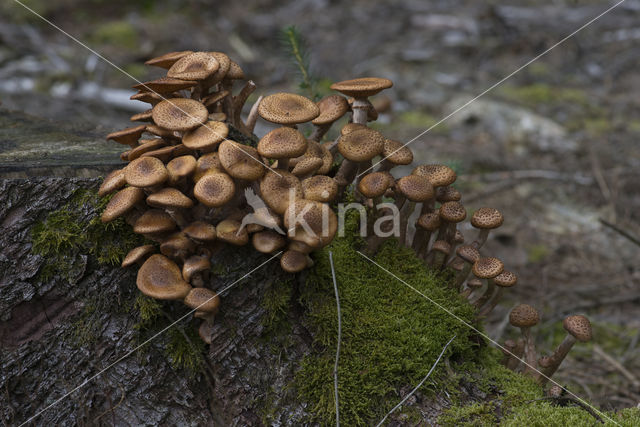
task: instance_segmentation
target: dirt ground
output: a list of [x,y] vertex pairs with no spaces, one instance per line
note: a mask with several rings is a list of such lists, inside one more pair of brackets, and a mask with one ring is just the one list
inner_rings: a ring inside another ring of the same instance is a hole
[[[605,408],[633,407],[640,403],[640,208],[640,74],[640,1],[628,0],[556,47],[552,47],[615,4],[596,1],[506,2],[394,0],[389,2],[310,0],[287,1],[251,0],[240,2],[170,1],[31,1],[26,3],[140,81],[158,75],[140,66],[145,59],[170,50],[221,50],[236,59],[259,86],[259,95],[282,90],[297,90],[298,78],[278,40],[282,27],[295,24],[307,39],[312,71],[321,78],[318,91],[325,90],[329,82],[367,75],[390,77],[396,84],[376,101],[391,100],[391,112],[381,115],[379,128],[388,137],[405,142],[422,135],[410,144],[419,162],[445,162],[459,171],[458,185],[469,212],[484,205],[501,209],[506,224],[493,234],[483,253],[499,257],[519,278],[519,283],[485,323],[489,334],[500,341],[517,335],[505,318],[513,304],[524,301],[541,309],[542,323],[536,330],[538,347],[544,354],[562,338],[561,320],[568,314],[586,313],[596,328],[593,345],[576,345],[555,378],[580,395]],[[4,106],[56,121],[93,124],[97,136],[126,126],[136,106],[127,100],[133,80],[9,0],[0,7],[0,100]],[[455,110],[480,94],[484,95],[461,110]],[[549,52],[535,61],[530,61],[551,47]]]

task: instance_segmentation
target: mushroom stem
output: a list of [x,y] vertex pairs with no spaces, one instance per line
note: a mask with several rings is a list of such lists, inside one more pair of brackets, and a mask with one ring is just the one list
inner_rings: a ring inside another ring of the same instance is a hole
[[485,306],[481,308],[477,316],[478,318],[482,318],[488,316],[498,304],[502,298],[504,291],[504,287],[498,287],[498,288],[493,297]]
[[393,167],[397,166],[386,159],[384,159],[379,165],[376,170],[376,172],[385,172],[390,171]]
[[526,364],[524,370],[524,374],[535,376],[537,372],[533,369],[535,369],[537,365],[537,359],[535,347],[535,343],[530,333],[530,327],[521,327],[521,329],[524,341],[524,355]]
[[340,191],[340,195],[345,188],[352,183],[357,173],[358,167],[358,162],[353,162],[347,159],[343,159],[342,163],[336,174],[334,178],[338,184]]
[[462,285],[469,275],[472,269],[472,263],[464,261],[465,264],[462,270],[456,274],[454,279],[455,287],[458,288]]
[[233,99],[233,107],[234,115],[231,119],[232,124],[237,127],[240,127],[242,123],[241,114],[243,107],[251,93],[255,92],[256,85],[253,81],[249,80],[243,87],[239,93]]
[[491,298],[495,290],[495,283],[493,279],[487,279],[487,286],[485,292],[473,303],[474,307],[478,310]]
[[352,119],[353,123],[357,123],[365,125],[367,124],[367,119],[370,102],[365,98],[355,98],[351,108],[352,108]]
[[221,87],[221,91],[228,90],[228,95],[222,99],[222,110],[228,117],[233,118],[234,116],[234,105],[232,92],[233,86],[233,80],[227,79],[223,79],[220,85]]
[[328,123],[326,124],[318,125],[314,125],[314,129],[312,133],[309,138],[309,139],[314,141],[319,142],[322,138],[329,130],[331,127],[332,123]]
[[525,343],[523,339],[519,338],[515,344],[515,347],[511,350],[511,354],[507,358],[505,366],[509,369],[515,371],[518,367],[521,361],[522,355],[523,357],[525,347]]
[[476,249],[480,249],[483,246],[487,239],[490,231],[490,229],[481,229],[472,244]]
[[261,102],[264,97],[260,96],[257,100],[252,106],[247,118],[246,123],[246,127],[249,132],[253,133],[254,131],[258,116],[258,109]]
[[[556,372],[560,365],[571,349],[577,340],[571,334],[567,334],[563,340],[556,349],[551,356],[548,357],[548,367],[543,367],[542,372],[546,377],[550,378]],[[547,379],[544,377],[540,377],[541,384],[546,383]]]
[[399,240],[402,245],[408,246],[408,243],[406,241],[408,224],[408,220],[415,208],[416,202],[408,200],[408,204],[406,201],[403,205],[400,214],[400,236]]

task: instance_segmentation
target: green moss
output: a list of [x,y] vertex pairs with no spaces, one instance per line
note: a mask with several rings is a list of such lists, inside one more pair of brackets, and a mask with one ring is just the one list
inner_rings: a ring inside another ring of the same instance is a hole
[[[367,425],[378,420],[397,403],[400,388],[417,384],[429,370],[447,341],[455,334],[457,338],[447,350],[447,358],[474,360],[473,346],[468,338],[471,331],[457,320],[441,310],[369,262],[355,251],[361,245],[357,237],[336,238],[330,246],[315,255],[316,266],[310,272],[300,298],[312,327],[317,351],[302,360],[295,382],[300,399],[308,404],[312,423],[331,424],[335,417],[333,390],[333,368],[337,334],[337,313],[328,260],[328,250],[333,251],[341,303],[342,321],[342,336],[339,372],[339,388],[341,421],[346,425]],[[395,242],[390,241],[382,247],[375,260],[467,322],[472,322],[473,312],[470,306],[446,286],[448,276],[440,275],[426,269],[410,249],[399,247]],[[346,236],[356,236],[355,221],[351,217],[347,222]],[[444,383],[439,378],[445,365],[440,365],[432,377],[436,388]]]
[[108,202],[109,197],[99,198],[94,190],[79,189],[65,206],[49,214],[45,220],[36,224],[31,231],[33,253],[41,255],[46,258],[47,262],[40,272],[40,277],[44,282],[58,275],[68,279],[72,278],[76,267],[78,254],[88,254],[99,264],[118,265],[129,250],[142,242],[142,238],[132,232],[131,228],[121,218],[106,224],[100,221],[100,214]]
[[443,426],[493,426],[497,424],[497,418],[495,414],[495,407],[493,403],[475,402],[469,405],[460,407],[454,407],[448,410],[438,418],[438,423]]
[[181,370],[191,377],[202,371],[202,364],[205,363],[204,357],[206,345],[199,336],[195,326],[191,322],[185,325],[177,324],[167,330],[166,333],[164,352],[170,363],[173,368]]
[[270,283],[265,289],[261,304],[266,311],[266,315],[262,318],[262,322],[266,329],[267,334],[273,332],[277,333],[282,332],[287,329],[287,315],[291,306],[291,303],[293,287],[291,281]]
[[143,329],[148,328],[154,324],[161,313],[163,305],[161,301],[154,299],[139,292],[134,302],[134,309],[138,314],[139,321],[134,327],[137,329]]
[[120,21],[114,21],[105,23],[100,25],[91,36],[92,43],[99,43],[131,50],[135,49],[138,44],[138,36],[135,27],[127,21],[122,20]]

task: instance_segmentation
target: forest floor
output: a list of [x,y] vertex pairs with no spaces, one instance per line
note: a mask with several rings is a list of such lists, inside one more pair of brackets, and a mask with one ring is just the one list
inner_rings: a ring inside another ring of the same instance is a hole
[[[558,1],[544,5],[531,1],[496,2],[395,0],[379,4],[362,0],[342,3],[328,0],[219,2],[188,1],[186,6],[173,1],[82,1],[46,2],[39,0],[28,3],[36,10],[89,45],[140,81],[157,76],[140,65],[145,59],[164,52],[184,49],[225,51],[242,65],[246,74],[258,84],[258,94],[298,89],[298,77],[278,39],[282,27],[295,24],[307,39],[312,71],[318,76],[317,93],[325,94],[330,82],[367,75],[390,77],[396,84],[376,101],[389,100],[392,108],[380,118],[378,127],[387,137],[406,142],[420,135],[411,145],[418,162],[444,162],[457,168],[464,203],[469,211],[488,205],[503,211],[506,223],[487,244],[485,254],[500,257],[519,277],[519,284],[485,323],[489,335],[501,341],[516,335],[505,319],[512,305],[524,301],[542,310],[542,324],[536,328],[537,346],[546,353],[562,338],[561,320],[566,314],[586,313],[595,325],[594,344],[576,346],[555,379],[606,410],[640,404],[640,248],[614,228],[640,237],[640,108],[638,64],[640,47],[640,1],[627,1],[423,135],[424,131],[604,11],[611,4],[592,1]],[[6,1],[0,8],[0,99],[4,107],[79,126],[97,138],[125,126],[136,107],[127,101],[133,81],[17,5]]]

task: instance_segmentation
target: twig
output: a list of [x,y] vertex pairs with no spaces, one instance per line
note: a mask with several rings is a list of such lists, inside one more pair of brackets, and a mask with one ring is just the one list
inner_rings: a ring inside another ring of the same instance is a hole
[[615,369],[621,373],[624,376],[633,384],[634,388],[640,388],[640,382],[637,377],[628,370],[619,362],[611,356],[604,351],[600,346],[596,344],[593,348],[594,352],[603,359]]
[[329,257],[336,301],[337,307],[338,329],[337,345],[335,361],[334,368],[334,392],[335,398],[336,420],[336,426],[340,427],[339,414],[338,382],[338,366],[340,349],[341,341],[341,312],[338,289],[337,284],[333,260],[332,253],[333,252],[329,251]]
[[599,222],[615,231],[632,242],[633,243],[638,246],[640,246],[640,238],[637,237],[622,229],[616,225],[611,223],[606,220],[602,218],[599,218]]
[[415,388],[404,398],[389,412],[388,412],[376,426],[377,427],[381,426],[387,418],[390,415],[397,409],[417,391],[424,383],[428,379],[443,356],[450,343],[456,338],[455,334],[446,344],[438,357],[427,374]]

